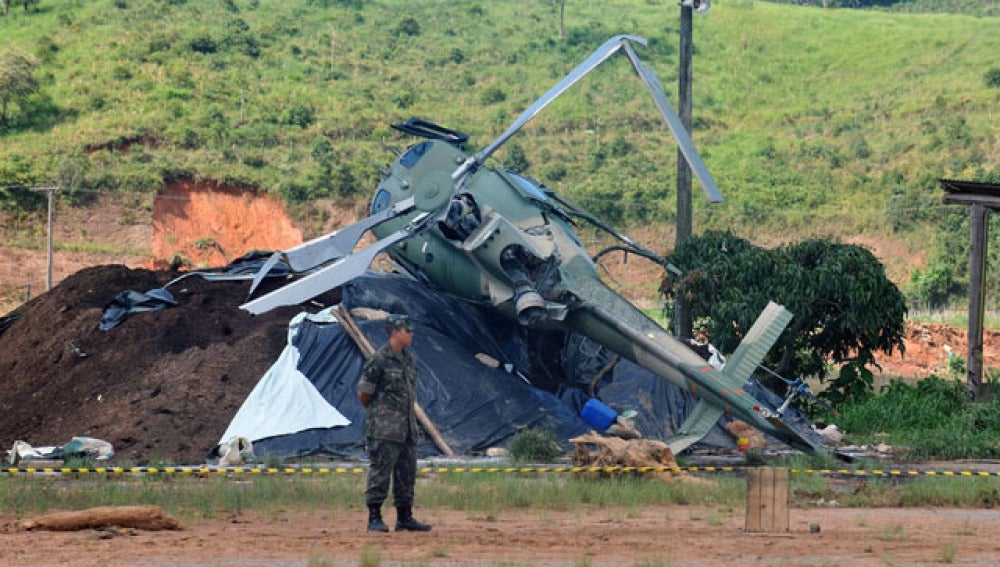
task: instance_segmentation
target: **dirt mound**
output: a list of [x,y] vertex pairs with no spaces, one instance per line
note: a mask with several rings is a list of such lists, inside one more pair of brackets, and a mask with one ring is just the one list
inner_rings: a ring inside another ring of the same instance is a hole
[[[99,266],[76,272],[51,290],[10,313],[17,318],[0,336],[0,444],[7,449],[18,439],[37,446],[65,444],[74,436],[98,437],[114,444],[116,460],[141,464],[157,459],[173,463],[202,463],[243,401],[286,344],[287,322],[301,309],[289,306],[255,317],[237,308],[247,294],[248,282],[210,282],[194,275],[168,288],[181,305],[158,312],[134,314],[110,331],[97,330],[104,307],[120,292],[129,289],[143,291],[162,286],[180,274],[175,272],[129,269],[123,266]],[[340,299],[328,293],[316,299],[330,305]]]

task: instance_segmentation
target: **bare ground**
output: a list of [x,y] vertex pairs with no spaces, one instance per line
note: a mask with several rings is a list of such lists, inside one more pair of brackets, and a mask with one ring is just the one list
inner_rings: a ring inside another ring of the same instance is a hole
[[[1000,511],[955,509],[855,509],[821,508],[790,510],[790,532],[771,534],[746,533],[743,510],[691,506],[650,506],[641,508],[583,508],[571,511],[506,510],[493,514],[445,509],[417,510],[417,517],[435,525],[430,533],[367,534],[363,528],[366,515],[360,510],[287,511],[271,515],[245,514],[219,519],[186,521],[182,531],[152,532],[137,531],[19,532],[12,528],[13,517],[0,518],[8,526],[0,534],[1,563],[10,567],[44,565],[100,566],[361,565],[590,565],[611,566],[650,565],[693,566],[738,565],[996,565],[1000,544],[993,536],[1000,528]],[[812,524],[819,525],[819,533],[810,533]]]

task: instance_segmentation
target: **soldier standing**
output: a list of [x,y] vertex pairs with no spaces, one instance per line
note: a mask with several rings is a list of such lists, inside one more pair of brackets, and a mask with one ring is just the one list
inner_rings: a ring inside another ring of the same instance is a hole
[[390,531],[381,516],[381,506],[387,497],[391,479],[394,503],[397,509],[396,531],[430,531],[432,526],[417,521],[412,515],[416,469],[417,422],[414,409],[416,386],[416,359],[408,349],[412,340],[412,324],[406,315],[389,315],[387,319],[388,341],[366,361],[358,387],[359,401],[366,410],[364,429],[366,437],[370,466],[367,479],[365,496],[369,514],[367,531],[384,532]]

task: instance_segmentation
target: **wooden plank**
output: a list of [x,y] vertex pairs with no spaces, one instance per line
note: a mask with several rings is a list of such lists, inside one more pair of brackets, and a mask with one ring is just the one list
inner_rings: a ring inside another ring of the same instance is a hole
[[774,493],[774,469],[769,467],[761,468],[760,481],[760,523],[761,531],[766,532],[774,532],[774,527],[773,507]]
[[790,528],[789,521],[789,472],[787,468],[781,467],[773,469],[774,477],[772,507],[772,528],[770,531],[775,533],[782,532],[788,532]]
[[761,494],[761,468],[757,467],[747,469],[746,511],[746,521],[745,530],[748,532],[761,532],[761,511],[762,507]]

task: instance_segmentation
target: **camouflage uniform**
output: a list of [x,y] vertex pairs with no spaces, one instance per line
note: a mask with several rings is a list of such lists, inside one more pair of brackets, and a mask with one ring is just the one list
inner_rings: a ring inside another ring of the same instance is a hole
[[418,431],[414,407],[416,383],[416,359],[408,350],[395,354],[386,343],[364,365],[358,390],[373,397],[366,411],[364,428],[368,443],[370,466],[366,487],[366,505],[380,505],[385,501],[392,477],[394,504],[398,506],[412,506],[414,498],[414,487],[416,475],[416,446]]

